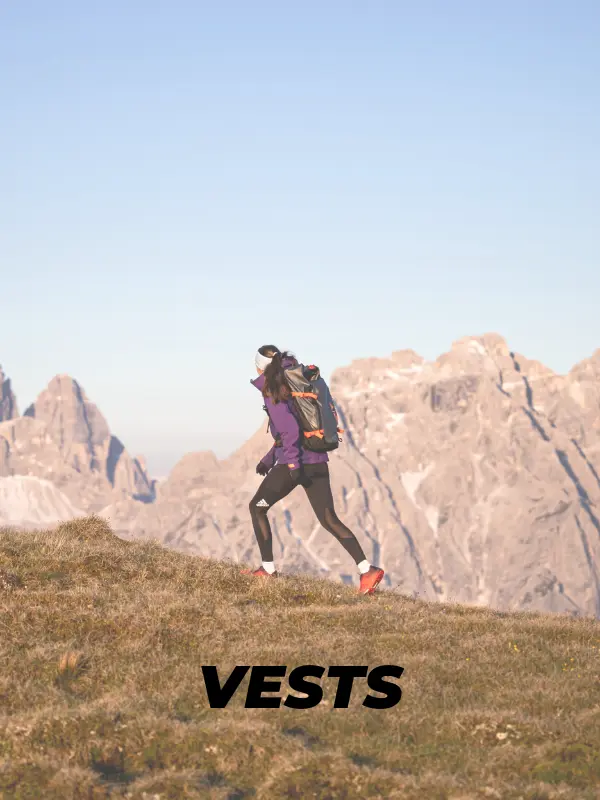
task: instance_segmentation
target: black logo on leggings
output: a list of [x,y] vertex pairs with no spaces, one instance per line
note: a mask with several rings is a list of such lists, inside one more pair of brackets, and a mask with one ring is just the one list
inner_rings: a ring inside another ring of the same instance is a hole
[[[368,689],[382,696],[367,693],[362,703],[368,709],[388,709],[398,705],[402,695],[401,687],[387,679],[400,679],[405,669],[395,665],[383,665],[370,669],[366,666],[331,666],[327,668],[316,665],[303,665],[295,668],[289,673],[288,681],[290,689],[303,696],[287,695],[283,701],[284,706],[295,709],[313,708],[322,702],[324,693],[322,685],[307,679],[322,679],[327,670],[327,678],[337,679],[334,708],[348,708],[354,686],[355,679],[366,678]],[[246,693],[245,708],[279,708],[282,703],[282,696],[265,696],[265,693],[276,693],[280,691],[282,679],[288,674],[287,666],[236,666],[221,686],[217,666],[202,666],[207,696],[211,708],[225,708],[250,670],[250,677]]]

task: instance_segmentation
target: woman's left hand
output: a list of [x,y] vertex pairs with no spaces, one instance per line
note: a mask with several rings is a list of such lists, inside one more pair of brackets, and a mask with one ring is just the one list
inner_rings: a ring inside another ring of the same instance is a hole
[[306,476],[302,467],[289,470],[290,476],[295,484],[301,485],[306,488],[312,484],[311,480]]

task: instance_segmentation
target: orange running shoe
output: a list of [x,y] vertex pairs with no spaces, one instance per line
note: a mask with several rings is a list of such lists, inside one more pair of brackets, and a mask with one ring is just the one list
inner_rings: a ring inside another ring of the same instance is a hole
[[373,566],[371,566],[368,571],[360,576],[360,584],[359,593],[364,594],[373,594],[375,590],[381,581],[385,574],[383,569]]
[[241,571],[241,574],[250,575],[257,577],[275,578],[279,576],[277,572],[272,573],[268,573],[261,565],[258,569],[254,570],[246,569]]

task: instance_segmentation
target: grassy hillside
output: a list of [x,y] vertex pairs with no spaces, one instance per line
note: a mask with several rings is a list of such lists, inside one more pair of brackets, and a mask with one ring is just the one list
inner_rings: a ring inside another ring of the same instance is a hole
[[[600,626],[595,621],[545,616],[510,615],[450,605],[427,605],[385,591],[370,599],[332,582],[288,578],[268,583],[238,575],[238,568],[164,550],[155,545],[119,541],[98,519],[69,523],[52,533],[0,532],[0,797],[5,798],[358,798],[527,798],[600,798]],[[200,666],[213,663],[226,673],[237,664],[310,664],[376,665],[390,663],[404,667],[401,704],[388,711],[363,708],[363,692],[355,690],[349,709],[332,709],[336,681],[324,680],[326,703],[310,710],[244,709],[246,679],[226,710],[209,709]]]

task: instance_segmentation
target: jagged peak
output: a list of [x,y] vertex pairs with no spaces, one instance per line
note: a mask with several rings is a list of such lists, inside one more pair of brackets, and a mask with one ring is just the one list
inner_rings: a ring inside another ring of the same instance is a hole
[[45,390],[51,393],[59,393],[67,389],[71,389],[84,395],[81,385],[77,380],[68,374],[62,373],[54,376],[49,382]]
[[556,374],[551,368],[539,361],[534,359],[530,359],[515,351],[510,351],[509,355],[516,369],[518,366],[518,371],[527,374],[541,376],[554,376]]
[[173,468],[171,474],[187,473],[194,470],[200,472],[217,469],[221,467],[221,463],[213,451],[208,450],[206,451],[196,451],[186,453],[176,464]]
[[453,341],[450,352],[458,352],[466,350],[468,353],[483,356],[496,356],[501,355],[505,356],[509,355],[510,350],[506,339],[499,334],[494,332],[490,332],[479,335],[465,336]]
[[17,406],[16,397],[11,387],[11,382],[4,372],[0,364],[0,422],[12,420],[19,416]]
[[75,404],[89,404],[89,401],[80,383],[74,378],[66,373],[58,374],[51,378],[46,387],[38,396],[34,402],[25,410],[24,415],[34,417],[36,416],[36,407],[40,402],[51,398],[55,401],[64,401],[65,399],[75,397]]
[[600,379],[600,348],[597,348],[590,356],[575,364],[568,373],[570,377],[578,379],[587,378],[594,380]]
[[81,403],[92,406],[94,405],[89,399],[81,383],[73,377],[66,373],[58,374],[51,378],[44,390],[41,391],[33,405],[39,402],[41,398],[46,398],[50,397],[58,401],[73,397],[76,403]]
[[[80,384],[68,374],[58,374],[51,379],[47,386],[27,409],[24,415],[42,420],[48,427],[49,432],[56,441],[61,442],[61,448],[69,448],[72,442],[84,443],[92,453],[95,446],[108,441],[111,435],[108,423],[96,405],[89,400]],[[62,410],[60,414],[56,414],[58,409]]]
[[392,352],[391,359],[396,366],[403,366],[407,367],[424,364],[425,360],[422,356],[412,349],[408,348],[395,351]]
[[405,366],[409,367],[425,363],[425,359],[413,350],[408,349],[404,350],[396,350],[388,356],[367,356],[363,358],[355,358],[350,363],[345,366],[339,367],[332,372],[332,381],[343,376],[349,372],[366,372],[370,373],[375,372],[379,369],[385,369],[391,367]]
[[[449,351],[443,353],[434,361],[432,365],[440,365],[452,358],[460,357],[464,354],[486,357],[509,356],[510,350],[506,339],[496,332],[488,332],[483,334],[461,337],[453,342]],[[366,357],[352,360],[349,365],[335,369],[334,374],[336,378],[341,376],[349,371],[364,371],[373,372],[379,368],[385,369],[391,366],[408,368],[420,366],[424,366],[428,363],[426,359],[411,348],[406,348],[394,351],[388,357]]]

